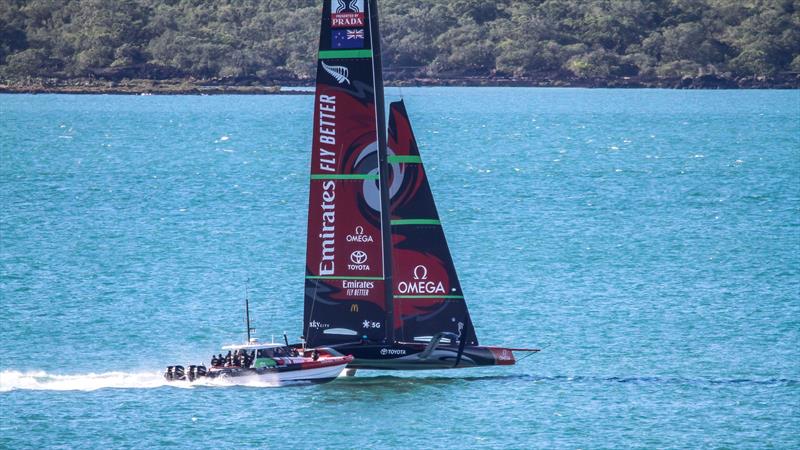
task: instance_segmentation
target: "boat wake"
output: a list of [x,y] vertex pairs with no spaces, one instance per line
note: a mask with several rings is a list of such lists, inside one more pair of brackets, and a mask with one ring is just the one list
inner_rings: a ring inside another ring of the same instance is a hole
[[541,376],[526,374],[481,375],[459,376],[454,374],[453,376],[404,376],[390,375],[341,377],[337,387],[342,388],[358,388],[374,386],[384,386],[406,387],[418,385],[425,386],[440,384],[447,384],[481,382],[547,383],[592,384],[625,384],[698,385],[720,386],[733,385],[778,386],[794,387],[800,385],[800,380],[785,378],[709,378],[703,377],[691,378],[650,376],[628,377],[564,376]]
[[14,390],[23,390],[90,391],[107,388],[155,388],[167,384],[160,372],[146,372],[136,373],[112,372],[65,375],[51,374],[44,371],[37,371],[23,372],[11,370],[0,371],[0,392],[8,392]]
[[121,372],[111,372],[65,375],[53,374],[43,371],[35,371],[23,372],[11,370],[0,371],[0,393],[18,390],[71,391],[92,391],[102,389],[149,389],[167,386],[177,388],[192,388],[204,386],[220,387],[233,386],[256,387],[278,387],[277,383],[249,380],[219,379],[199,379],[194,382],[167,382],[161,372],[139,372],[135,373]]

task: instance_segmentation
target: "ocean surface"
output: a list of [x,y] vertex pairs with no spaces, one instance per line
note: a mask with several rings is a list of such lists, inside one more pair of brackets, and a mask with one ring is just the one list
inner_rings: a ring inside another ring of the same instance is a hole
[[206,361],[221,345],[242,340],[243,297],[248,289],[254,325],[261,340],[287,333],[294,342],[301,333],[307,199],[313,96],[134,96],[0,95],[0,448],[510,448],[800,448],[800,91],[703,91],[488,88],[390,88],[387,99],[405,98],[479,338],[483,344],[542,347],[542,351],[513,366],[415,373],[358,371],[357,376],[318,386],[283,387],[227,385],[167,386],[160,376],[165,365]]

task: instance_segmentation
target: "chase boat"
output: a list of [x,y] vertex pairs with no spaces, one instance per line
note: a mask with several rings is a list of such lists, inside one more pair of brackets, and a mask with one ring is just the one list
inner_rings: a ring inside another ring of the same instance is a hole
[[324,351],[306,349],[274,343],[260,343],[253,337],[248,343],[231,345],[227,345],[221,348],[228,351],[228,357],[213,357],[211,367],[207,369],[206,365],[190,365],[186,368],[179,365],[169,366],[163,376],[169,381],[187,381],[191,382],[201,379],[235,379],[242,382],[261,382],[279,385],[297,383],[325,383],[333,380],[340,375],[347,365],[353,360],[352,356],[336,356]]
[[225,345],[221,348],[227,351],[227,355],[212,356],[209,369],[204,365],[189,365],[188,369],[181,365],[168,366],[164,374],[166,381],[185,381],[192,382],[202,379],[229,379],[244,383],[257,382],[278,385],[301,383],[314,383],[319,384],[329,382],[338,377],[352,360],[352,356],[339,353],[334,354],[324,349],[307,349],[304,344],[289,345],[285,333],[284,338],[285,345],[273,342],[269,343],[260,343],[257,338],[251,336],[251,332],[255,330],[250,324],[249,301],[246,293],[245,300],[246,342],[242,344]]

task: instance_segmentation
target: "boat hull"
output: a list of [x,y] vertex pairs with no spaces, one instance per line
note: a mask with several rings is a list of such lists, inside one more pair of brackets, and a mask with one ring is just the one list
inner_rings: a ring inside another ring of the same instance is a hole
[[459,346],[440,346],[426,353],[427,344],[411,343],[396,343],[391,345],[352,343],[320,348],[333,356],[352,355],[354,360],[348,364],[348,369],[399,370],[434,370],[516,364],[512,349],[498,347],[468,346],[464,348],[460,359],[458,358]]
[[169,376],[175,373],[171,366],[165,375],[168,381],[195,381],[203,379],[229,380],[244,384],[251,383],[263,383],[273,385],[283,385],[301,383],[313,383],[317,384],[330,382],[337,378],[344,370],[353,358],[349,356],[337,356],[322,358],[315,361],[310,358],[286,358],[284,364],[273,367],[252,368],[232,367],[211,368],[201,375],[193,375],[191,371],[181,377]]
[[346,367],[347,362],[339,364],[308,369],[283,371],[276,369],[222,369],[210,372],[210,378],[225,379],[234,379],[238,382],[246,383],[253,382],[257,383],[278,384],[278,385],[305,382],[320,384],[332,381],[338,377]]

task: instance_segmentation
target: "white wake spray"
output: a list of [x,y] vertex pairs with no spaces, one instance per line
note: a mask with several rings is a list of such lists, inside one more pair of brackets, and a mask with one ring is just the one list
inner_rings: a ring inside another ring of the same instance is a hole
[[262,382],[254,382],[250,380],[240,382],[230,379],[200,379],[191,383],[183,381],[173,382],[167,382],[161,372],[143,372],[137,373],[113,372],[66,375],[51,374],[44,371],[21,372],[12,370],[0,371],[0,392],[9,392],[13,390],[41,390],[64,391],[92,391],[100,389],[116,388],[121,389],[147,389],[165,386],[180,388],[191,388],[199,386],[220,386],[275,387],[278,385]]
[[21,372],[12,370],[0,371],[0,392],[5,392],[22,389],[27,390],[48,390],[67,391],[71,390],[90,391],[106,388],[153,388],[162,386],[167,383],[160,372],[129,373],[121,372],[94,373],[71,375],[62,375],[52,374],[42,371]]

